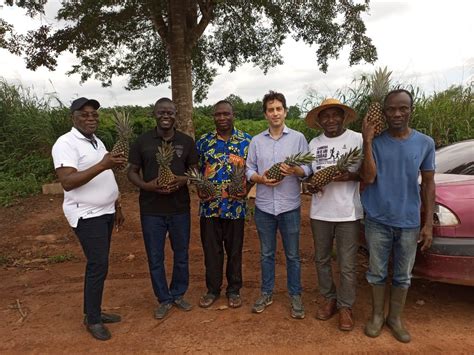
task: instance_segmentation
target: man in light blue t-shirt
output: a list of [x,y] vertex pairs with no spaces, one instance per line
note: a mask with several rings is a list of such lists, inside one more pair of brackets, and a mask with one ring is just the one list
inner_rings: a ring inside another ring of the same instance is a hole
[[[366,214],[365,223],[365,233],[370,255],[367,279],[372,287],[372,317],[365,327],[365,334],[371,337],[377,337],[381,332],[384,322],[385,285],[388,273],[388,261],[393,251],[393,274],[390,298],[390,308],[386,323],[397,340],[407,343],[412,339],[402,323],[401,318],[411,280],[411,275],[416,255],[417,243],[422,242],[421,251],[427,250],[431,246],[432,238],[432,220],[435,196],[434,174],[435,166],[435,148],[433,139],[409,127],[409,123],[413,109],[413,99],[411,93],[402,89],[390,91],[385,98],[383,110],[388,128],[374,139],[374,125],[365,120],[363,125],[364,153],[361,174],[367,186],[362,195],[362,203]],[[423,221],[420,220],[421,201],[423,205]],[[418,178],[421,171],[421,199]]]

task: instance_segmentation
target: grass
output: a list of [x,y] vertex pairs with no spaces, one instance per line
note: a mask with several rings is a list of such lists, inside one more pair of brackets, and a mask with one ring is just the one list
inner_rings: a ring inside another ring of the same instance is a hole
[[0,266],[2,266],[6,265],[10,262],[10,258],[4,255],[0,255]]
[[[55,176],[50,152],[52,146],[58,137],[71,129],[71,121],[68,110],[54,95],[38,98],[28,89],[10,84],[0,78],[0,206],[11,206],[19,199],[40,192],[42,184],[52,181]],[[427,96],[418,88],[408,85],[397,84],[396,87],[404,87],[411,91],[415,98],[415,108],[411,126],[432,137],[437,147],[474,137],[474,106],[473,83],[463,86],[455,86]],[[364,117],[369,105],[370,84],[367,75],[361,75],[348,87],[337,91],[334,95],[356,109],[360,117]],[[151,107],[123,106],[116,109],[129,111],[135,135],[141,134],[155,126],[155,121],[150,115]],[[104,142],[107,148],[111,149],[116,139],[116,134],[112,116],[112,109],[105,108],[101,110],[100,126],[97,134]],[[215,129],[213,119],[197,106],[193,118],[197,139],[203,134]],[[236,119],[235,126],[254,136],[269,127],[265,119]],[[286,122],[288,126],[303,133],[308,141],[321,132],[306,127],[304,120],[288,118]],[[316,106],[322,101],[322,97],[315,92],[310,92],[300,107],[303,113]],[[241,109],[252,113],[254,103],[240,103]],[[360,132],[361,119],[348,126]]]
[[57,263],[63,263],[69,261],[71,261],[75,259],[75,257],[72,253],[68,252],[64,253],[66,254],[62,254],[50,256],[47,257],[48,263],[54,264]]

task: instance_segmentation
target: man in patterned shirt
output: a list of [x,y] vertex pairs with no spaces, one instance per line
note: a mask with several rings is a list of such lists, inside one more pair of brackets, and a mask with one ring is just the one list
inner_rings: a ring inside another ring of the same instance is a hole
[[[210,306],[219,298],[223,279],[224,249],[227,255],[227,263],[226,267],[227,285],[226,293],[228,300],[229,307],[236,308],[241,307],[240,289],[242,285],[242,253],[245,217],[247,208],[245,199],[249,186],[245,187],[243,192],[237,196],[230,196],[228,189],[230,181],[230,174],[234,165],[245,166],[249,144],[251,139],[250,135],[235,128],[233,124],[234,119],[233,108],[230,102],[223,100],[215,104],[213,113],[216,130],[202,136],[196,143],[199,156],[199,166],[202,172],[216,186],[219,196],[206,196],[203,191],[197,191],[201,199],[200,206],[200,222],[201,238],[205,259],[207,293],[202,296],[199,303],[200,307],[206,308]],[[241,184],[246,184],[244,175]]]

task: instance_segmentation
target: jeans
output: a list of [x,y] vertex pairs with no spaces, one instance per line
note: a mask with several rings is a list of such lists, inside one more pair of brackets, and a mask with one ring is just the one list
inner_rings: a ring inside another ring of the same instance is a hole
[[200,221],[201,239],[204,252],[206,272],[206,285],[209,293],[216,295],[220,294],[223,278],[224,254],[224,248],[227,255],[226,273],[227,283],[226,295],[239,294],[242,286],[242,254],[245,219],[228,219],[213,217],[201,217]]
[[[151,215],[141,215],[141,224],[148,261],[153,290],[159,302],[164,304],[171,303],[178,298],[182,297],[188,289],[189,281],[188,255],[190,235],[190,212],[182,214],[161,216]],[[173,268],[171,284],[168,287],[164,262],[165,257],[164,253],[166,236],[168,233],[173,253]]]
[[[314,242],[316,267],[318,278],[319,290],[322,296],[329,300],[336,299],[338,308],[347,307],[352,309],[356,296],[356,262],[360,225],[360,221],[333,222],[311,219],[311,225]],[[339,287],[336,289],[333,279],[331,261],[332,263],[333,240],[336,239],[336,246],[337,260],[340,272],[339,283]]]
[[269,214],[260,210],[256,206],[255,211],[255,221],[260,241],[261,253],[261,272],[262,278],[261,293],[267,295],[273,293],[275,278],[275,255],[277,242],[276,240],[277,228],[281,235],[286,258],[287,278],[287,286],[290,296],[296,295],[300,295],[302,290],[301,283],[301,264],[299,252],[300,216],[300,208],[277,215]]
[[409,288],[411,281],[411,274],[415,261],[419,232],[419,228],[402,228],[389,226],[366,219],[365,222],[365,235],[370,253],[369,266],[366,276],[369,283],[375,285],[385,285],[388,274],[388,263],[393,249],[393,270],[392,285],[396,287],[405,288]]
[[87,317],[87,323],[92,324],[101,323],[101,307],[104,284],[108,272],[110,243],[114,224],[114,214],[107,214],[101,216],[85,219],[81,218],[78,222],[77,227],[73,229],[80,242],[82,248],[87,261],[86,265],[84,283],[84,313]]

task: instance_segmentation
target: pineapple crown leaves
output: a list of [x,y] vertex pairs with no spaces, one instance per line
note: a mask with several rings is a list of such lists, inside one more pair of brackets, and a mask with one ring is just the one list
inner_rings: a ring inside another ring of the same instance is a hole
[[185,172],[185,176],[187,176],[188,177],[190,181],[200,181],[204,180],[204,177],[202,173],[196,168],[189,168],[188,171]]
[[359,161],[362,157],[362,152],[360,148],[356,147],[354,147],[340,157],[336,163],[338,170],[343,171],[347,171],[349,167],[359,162]]
[[295,154],[288,156],[284,161],[284,163],[290,166],[303,165],[305,165],[311,163],[315,158],[315,157],[312,153],[308,152],[299,152]]
[[120,138],[127,139],[125,140],[129,140],[133,137],[133,132],[131,124],[130,117],[129,113],[124,111],[118,111],[114,108],[113,115],[113,119],[115,124],[116,130]]
[[381,104],[383,99],[389,90],[390,82],[390,76],[392,73],[392,71],[388,71],[387,67],[383,68],[378,68],[374,73],[371,78],[371,88],[372,86],[371,98],[373,102],[377,102]]
[[171,143],[165,142],[164,141],[161,147],[160,145],[157,149],[156,157],[157,163],[161,166],[169,166],[171,163],[175,150]]

